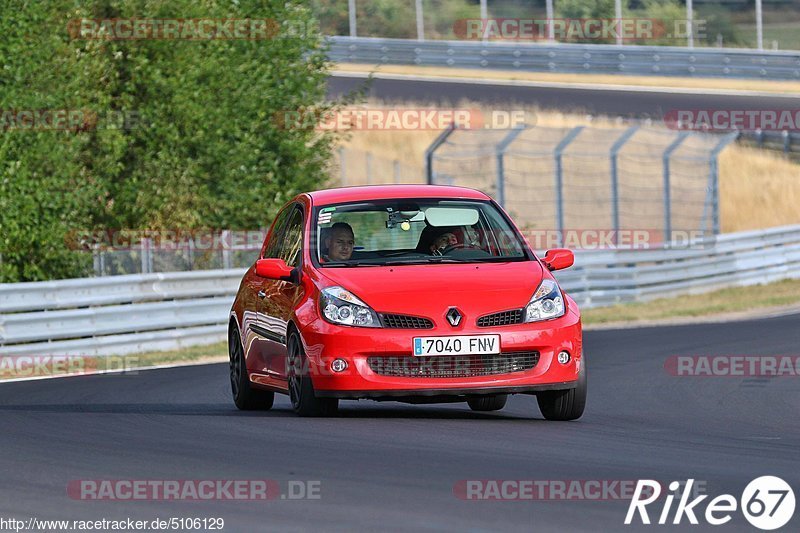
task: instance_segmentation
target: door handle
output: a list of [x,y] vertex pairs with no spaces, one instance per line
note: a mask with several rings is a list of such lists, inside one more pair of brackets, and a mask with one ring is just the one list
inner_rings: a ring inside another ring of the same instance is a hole
[[266,297],[266,293],[264,290],[260,290],[259,292],[258,290],[257,296],[262,299]]

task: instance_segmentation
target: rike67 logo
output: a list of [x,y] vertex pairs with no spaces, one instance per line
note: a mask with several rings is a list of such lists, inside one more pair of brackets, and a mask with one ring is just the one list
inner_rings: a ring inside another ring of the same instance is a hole
[[[669,490],[673,493],[667,495],[656,523],[662,525],[667,524],[672,513],[672,505],[677,495],[679,500],[672,517],[672,525],[680,525],[684,515],[690,524],[698,525],[698,514],[705,519],[706,523],[716,526],[728,523],[739,507],[746,520],[753,526],[762,530],[774,530],[784,526],[791,520],[795,509],[795,496],[791,486],[782,479],[774,476],[762,476],[751,481],[744,490],[739,501],[733,495],[723,494],[715,497],[706,503],[705,512],[701,514],[700,505],[709,495],[699,495],[690,501],[694,479],[690,479],[684,484],[674,481],[669,484]],[[639,480],[625,518],[625,525],[632,524],[637,514],[643,524],[652,524],[647,506],[659,500],[662,491],[660,482],[653,480]],[[676,493],[683,486],[682,494]]]

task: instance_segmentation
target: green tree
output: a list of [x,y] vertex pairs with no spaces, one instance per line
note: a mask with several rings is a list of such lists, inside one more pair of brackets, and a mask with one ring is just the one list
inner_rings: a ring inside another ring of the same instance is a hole
[[[0,281],[31,280],[85,275],[90,265],[86,254],[72,252],[65,244],[71,232],[91,228],[191,229],[200,227],[254,228],[266,225],[278,207],[297,192],[324,187],[334,136],[311,129],[287,127],[281,117],[288,111],[311,108],[323,110],[328,66],[324,42],[310,10],[297,0],[61,0],[38,2],[7,0],[0,9],[0,109],[87,109],[97,113],[98,124],[83,131],[35,131],[11,128],[0,132]],[[271,39],[189,40],[82,40],[70,35],[67,22],[75,18],[133,18],[157,19],[269,19],[279,22],[281,31]],[[113,127],[108,117],[114,113],[136,119],[124,127]]]

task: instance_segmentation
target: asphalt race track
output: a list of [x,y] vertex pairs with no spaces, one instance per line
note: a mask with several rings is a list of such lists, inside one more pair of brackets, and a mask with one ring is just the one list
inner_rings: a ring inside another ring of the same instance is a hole
[[[455,105],[465,99],[490,105],[524,104],[546,109],[553,109],[628,117],[648,117],[659,121],[670,110],[797,110],[800,106],[800,98],[761,95],[757,96],[706,94],[693,94],[673,91],[654,92],[616,90],[597,88],[526,87],[518,86],[464,83],[458,81],[448,82],[411,80],[373,79],[368,96],[391,101],[433,103]],[[339,77],[333,76],[329,78],[328,95],[333,98],[357,89],[363,85],[364,78]]]
[[[223,517],[226,531],[299,530],[504,531],[603,531],[674,530],[672,526],[623,526],[628,501],[465,501],[453,495],[458,480],[634,480],[648,477],[666,482],[691,478],[705,481],[707,494],[740,496],[747,482],[762,475],[779,475],[797,490],[800,486],[800,378],[674,377],[663,369],[670,355],[797,355],[800,342],[800,315],[736,323],[586,332],[585,341],[590,373],[589,407],[578,422],[556,423],[542,420],[533,397],[515,396],[499,414],[473,414],[464,404],[416,406],[394,403],[344,402],[338,419],[302,419],[291,415],[287,398],[280,396],[272,412],[238,413],[230,398],[226,364],[138,372],[135,376],[108,375],[0,384],[0,473],[0,517],[65,519]],[[289,480],[320,480],[320,500],[224,501],[83,501],[67,497],[67,482],[82,479],[274,479],[285,489]],[[692,531],[753,531],[738,510],[730,523],[719,527],[695,526]],[[798,531],[800,510],[784,530]],[[661,506],[650,512],[655,521]]]

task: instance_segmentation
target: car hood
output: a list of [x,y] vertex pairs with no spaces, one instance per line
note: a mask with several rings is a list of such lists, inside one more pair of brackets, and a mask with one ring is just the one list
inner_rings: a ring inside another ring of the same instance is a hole
[[320,268],[322,286],[340,286],[350,291],[378,312],[405,314],[428,317],[439,323],[449,308],[456,306],[466,315],[476,318],[488,313],[524,307],[543,278],[543,269],[538,261],[494,263],[411,265],[384,267]]

